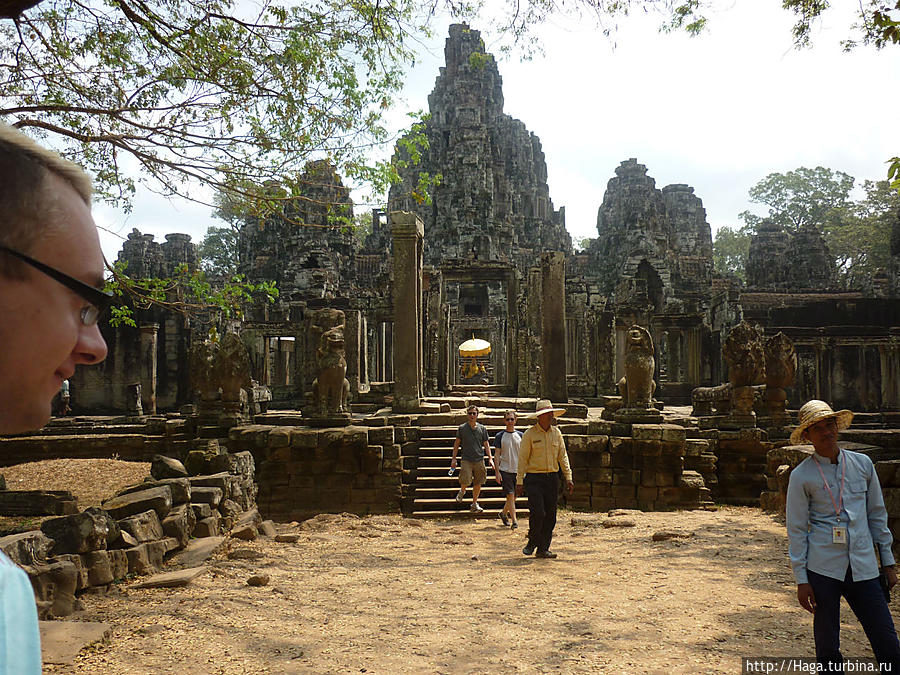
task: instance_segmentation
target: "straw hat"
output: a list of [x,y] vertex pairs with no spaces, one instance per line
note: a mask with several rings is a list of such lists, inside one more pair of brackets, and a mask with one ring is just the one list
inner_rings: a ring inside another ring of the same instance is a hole
[[536,404],[536,415],[539,416],[545,413],[552,412],[555,418],[561,416],[565,411],[565,409],[557,408],[553,407],[551,401],[547,399],[539,399]]
[[818,400],[810,400],[802,406],[799,412],[799,421],[798,425],[791,435],[790,442],[795,445],[805,443],[801,436],[807,428],[821,421],[832,417],[836,418],[836,422],[838,431],[846,429],[850,426],[853,416],[852,411],[846,409],[835,412],[826,402]]

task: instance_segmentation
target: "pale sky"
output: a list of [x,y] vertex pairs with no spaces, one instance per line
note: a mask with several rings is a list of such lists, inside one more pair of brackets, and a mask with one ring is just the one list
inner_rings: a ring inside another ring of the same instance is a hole
[[[540,138],[547,162],[549,190],[555,208],[566,206],[567,227],[573,238],[596,237],[596,216],[608,181],[621,161],[633,157],[646,165],[658,188],[673,183],[688,183],[703,201],[711,228],[739,225],[738,214],[749,207],[748,189],[767,174],[820,165],[864,179],[885,179],[887,159],[900,153],[900,48],[841,50],[840,40],[850,36],[851,8],[830,10],[813,31],[813,48],[797,51],[791,43],[792,14],[782,9],[780,0],[730,0],[711,16],[707,31],[699,37],[658,33],[659,17],[640,14],[620,21],[614,44],[586,24],[556,22],[539,30],[546,54],[523,63],[513,56],[500,61],[506,113],[520,120]],[[186,232],[198,243],[209,225],[225,225],[212,218],[209,207],[138,192],[131,215],[98,205],[94,210],[98,223],[125,236],[134,226],[163,242],[166,232]],[[408,126],[405,110],[427,110],[427,99],[442,64],[446,30],[438,30],[434,40],[427,43],[391,118],[397,129]],[[104,233],[101,237],[107,257],[112,261],[121,247],[121,239]],[[484,36],[488,51],[497,54],[482,27],[472,24]]]

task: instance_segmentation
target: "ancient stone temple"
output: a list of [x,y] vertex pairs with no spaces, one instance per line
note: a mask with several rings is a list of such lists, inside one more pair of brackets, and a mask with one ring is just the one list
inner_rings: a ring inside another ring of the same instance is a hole
[[[621,378],[627,332],[632,324],[647,326],[659,351],[656,377],[664,398],[684,400],[691,388],[715,378],[720,372],[719,360],[714,355],[718,328],[712,314],[712,237],[702,202],[688,185],[674,184],[658,189],[644,166],[634,158],[621,163],[608,183],[597,217],[598,237],[589,243],[583,265],[575,265],[573,271],[589,285],[596,284],[615,316],[614,325],[616,344],[614,380]],[[719,317],[734,315],[734,308],[719,307]]]
[[[835,268],[821,234],[812,225],[792,234],[767,221],[751,241],[747,288],[713,274],[711,230],[702,201],[691,186],[678,183],[658,188],[649,170],[634,157],[621,162],[598,199],[597,236],[575,253],[565,226],[565,209],[553,207],[540,138],[505,111],[501,76],[478,31],[454,24],[445,45],[445,60],[428,100],[430,115],[423,128],[429,144],[415,163],[398,147],[401,181],[391,188],[387,210],[372,211],[371,230],[364,239],[347,227],[355,215],[348,187],[328,161],[310,162],[302,179],[303,188],[279,217],[246,220],[240,236],[240,269],[251,281],[276,280],[281,294],[276,303],[248,306],[240,332],[250,352],[252,378],[271,388],[274,407],[310,407],[320,345],[315,316],[325,309],[343,312],[343,339],[350,401],[378,401],[395,393],[395,323],[415,317],[417,348],[405,348],[402,363],[414,363],[422,382],[403,384],[406,399],[451,392],[465,380],[466,368],[475,368],[480,382],[499,394],[603,402],[623,376],[631,327],[645,327],[654,346],[655,399],[668,404],[689,404],[694,387],[717,387],[728,379],[721,348],[732,327],[744,319],[760,325],[768,338],[782,331],[796,349],[796,382],[786,389],[783,406],[814,396],[864,410],[899,406],[896,301],[884,300],[900,286],[900,218],[894,232],[892,268],[885,273],[879,296],[834,288]],[[113,352],[107,374],[86,386],[89,404],[101,409],[119,396],[101,392],[103,382],[117,392],[139,382],[145,399],[170,407],[190,401],[190,393],[177,364],[186,352],[189,330],[177,319],[147,314],[131,337],[111,336],[132,345]],[[162,245],[134,232],[122,250],[131,273],[168,275],[177,263],[196,264],[196,253],[183,235],[170,235]],[[415,291],[415,308],[396,301],[398,231],[417,232],[421,222],[421,272],[404,266],[404,284]],[[125,362],[156,344],[156,381]],[[472,337],[489,341],[491,350],[466,364],[456,347]],[[424,201],[418,184],[422,175],[441,176]]]
[[765,220],[751,240],[747,268],[748,287],[752,289],[785,292],[804,290],[829,291],[835,290],[836,273],[835,264],[821,233],[814,224],[805,224],[798,232],[791,234],[786,232],[783,227],[769,220]]
[[[109,348],[109,357],[95,368],[77,370],[71,381],[73,413],[127,412],[133,410],[134,404],[129,402],[129,392],[140,391],[143,412],[150,413],[160,409],[175,409],[192,399],[186,362],[192,334],[190,322],[185,316],[156,307],[134,309],[135,327],[125,326],[114,329],[102,321],[101,330]],[[118,256],[118,262],[126,263],[126,273],[135,278],[164,278],[174,276],[178,267],[185,266],[189,270],[195,269],[199,261],[197,246],[189,235],[176,233],[166,235],[164,243],[156,242],[153,236],[134,229],[128,236]]]
[[[425,263],[437,266],[448,261],[511,262],[523,271],[533,264],[536,253],[552,250],[571,252],[571,239],[565,227],[565,210],[554,210],[547,182],[547,169],[539,138],[520,121],[503,112],[502,80],[493,56],[487,53],[479,32],[461,24],[451,26],[445,49],[446,62],[428,99],[430,116],[425,127],[429,145],[420,162],[401,170],[402,183],[390,189],[389,209],[417,212],[425,225]],[[411,196],[423,171],[443,178],[432,191],[432,204],[420,203]]]
[[253,281],[275,280],[282,294],[292,299],[331,298],[346,295],[356,278],[353,260],[357,245],[352,232],[353,206],[347,189],[329,162],[322,160],[309,163],[301,179],[305,194],[286,205],[283,217],[270,217],[263,221],[250,217],[242,229],[240,244],[240,271]]

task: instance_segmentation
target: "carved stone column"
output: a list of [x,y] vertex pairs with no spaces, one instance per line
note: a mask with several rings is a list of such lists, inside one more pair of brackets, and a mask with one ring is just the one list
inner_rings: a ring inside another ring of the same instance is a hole
[[541,289],[542,363],[542,386],[541,395],[555,402],[565,403],[568,399],[566,375],[567,352],[565,300],[565,255],[561,252],[548,252],[541,255]]
[[416,214],[401,212],[392,212],[390,216],[393,240],[393,298],[394,314],[393,339],[394,409],[400,411],[418,411],[422,394],[422,282],[424,223]]
[[159,327],[159,323],[142,323],[140,327],[141,339],[140,354],[141,378],[141,402],[144,413],[149,414],[156,414],[157,372],[157,339]]

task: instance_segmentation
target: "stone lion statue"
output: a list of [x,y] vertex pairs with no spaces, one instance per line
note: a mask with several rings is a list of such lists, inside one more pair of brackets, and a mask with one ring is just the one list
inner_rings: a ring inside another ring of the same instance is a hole
[[649,408],[656,386],[653,376],[655,368],[654,347],[652,337],[647,329],[638,325],[633,325],[628,331],[626,339],[626,348],[624,364],[625,375],[617,385],[626,407],[631,408]]
[[346,377],[347,366],[345,354],[343,311],[337,310],[321,310],[317,319],[323,319],[324,326],[318,322],[313,325],[313,329],[322,330],[317,351],[318,376],[313,383],[313,397],[321,414],[342,414],[349,413],[348,403],[349,383]]

